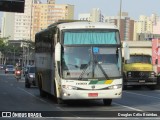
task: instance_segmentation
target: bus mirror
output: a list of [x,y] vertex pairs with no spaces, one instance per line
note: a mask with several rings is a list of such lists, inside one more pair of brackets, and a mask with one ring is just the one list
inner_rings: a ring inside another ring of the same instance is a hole
[[123,42],[124,55],[124,60],[129,60],[130,58],[130,54],[129,47],[127,43],[128,42]]
[[55,47],[55,61],[60,61],[61,59],[61,44],[58,42]]

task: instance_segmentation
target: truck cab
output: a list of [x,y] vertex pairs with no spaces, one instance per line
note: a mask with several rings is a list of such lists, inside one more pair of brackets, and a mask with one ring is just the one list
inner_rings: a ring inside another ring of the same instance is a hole
[[123,85],[126,90],[127,86],[136,86],[134,87],[146,86],[150,88],[151,89],[155,89],[156,85],[157,85],[157,81],[156,72],[154,70],[152,63],[152,56],[148,54],[140,53],[130,53],[130,59],[126,60],[124,60],[123,65]]

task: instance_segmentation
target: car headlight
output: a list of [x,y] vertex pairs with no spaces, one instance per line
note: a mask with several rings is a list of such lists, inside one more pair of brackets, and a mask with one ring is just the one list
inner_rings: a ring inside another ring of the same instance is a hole
[[62,88],[70,90],[77,90],[77,87],[68,85],[62,85]]
[[117,89],[122,88],[122,85],[120,84],[118,85],[114,85],[107,87],[110,89]]
[[29,75],[30,79],[31,78],[35,77],[33,75]]

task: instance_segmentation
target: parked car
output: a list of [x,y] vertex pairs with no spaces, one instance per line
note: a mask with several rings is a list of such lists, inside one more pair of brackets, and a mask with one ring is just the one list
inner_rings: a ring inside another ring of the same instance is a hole
[[35,66],[28,66],[26,71],[25,74],[25,86],[26,88],[30,88],[32,86],[30,85],[36,86],[35,77]]
[[10,73],[14,74],[15,73],[15,69],[13,65],[6,65],[5,68],[5,74]]

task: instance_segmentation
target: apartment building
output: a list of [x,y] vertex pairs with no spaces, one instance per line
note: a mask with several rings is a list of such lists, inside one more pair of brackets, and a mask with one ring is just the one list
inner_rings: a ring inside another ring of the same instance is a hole
[[47,0],[47,3],[43,4],[42,4],[40,0],[25,0],[25,9],[24,13],[7,13],[7,12],[3,15],[2,32],[2,37],[6,37],[10,36],[9,40],[30,40],[34,41],[35,39],[35,34],[41,30],[45,28],[49,25],[59,20],[60,19],[73,19],[74,15],[74,5],[70,5],[66,4],[62,5],[55,4],[55,0]]
[[105,18],[105,22],[108,23],[116,25],[118,28],[119,26],[121,40],[124,41],[132,41],[133,39],[134,24],[134,20],[131,19],[128,15],[128,13],[124,12],[122,12],[121,16],[121,20],[118,14],[118,16],[106,16]]
[[81,20],[86,20],[94,22],[103,22],[104,20],[104,16],[102,14],[100,9],[98,8],[93,8],[90,13],[82,13],[78,15],[78,19]]
[[31,21],[30,23],[31,19],[31,7],[32,1],[30,0],[26,0],[25,2],[25,6],[24,13],[16,13],[4,12],[2,19],[2,29],[1,27],[2,33],[2,37],[9,37],[10,40],[21,40],[25,39],[26,40],[30,40],[30,29]]
[[159,18],[156,14],[151,14],[151,16],[149,17],[144,15],[140,15],[139,20],[137,21],[135,21],[134,28],[135,28],[134,31],[134,40],[140,41],[143,40],[149,40],[153,38],[154,36],[158,36],[155,34],[157,34],[157,30],[159,26],[158,22]]

